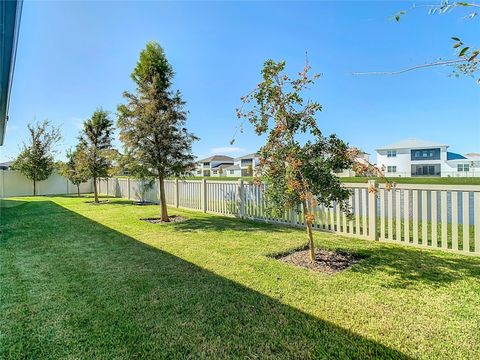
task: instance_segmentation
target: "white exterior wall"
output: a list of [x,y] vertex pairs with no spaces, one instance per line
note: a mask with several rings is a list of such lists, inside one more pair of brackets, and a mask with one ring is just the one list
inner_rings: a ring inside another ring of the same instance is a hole
[[[204,176],[204,171],[210,171],[210,176],[222,176],[224,175],[214,174],[213,173],[212,167],[213,168],[221,164],[227,163],[229,162],[223,161],[211,161],[209,166],[204,166],[203,163],[197,163],[197,165],[195,171],[195,176]],[[201,174],[198,174],[198,171],[201,171]]]
[[225,172],[225,176],[232,177],[241,177],[242,175],[242,170],[240,169],[233,170],[233,174],[229,172],[231,171],[227,169],[228,170],[224,170]]
[[[429,149],[440,148],[440,160],[411,160],[411,151],[417,149],[389,149],[397,151],[397,157],[387,157],[387,150],[377,150],[377,164],[380,168],[385,167],[385,175],[388,177],[411,177],[411,165],[427,165],[440,164],[441,177],[451,176],[457,173],[457,166],[452,166],[452,162],[447,160],[447,146],[441,147],[435,146],[437,147],[422,147],[422,149]],[[396,173],[388,173],[388,166],[397,166],[397,170]],[[466,159],[461,161],[462,163],[470,161]],[[456,161],[458,164],[460,161]]]
[[[411,177],[411,156],[410,149],[396,149],[397,152],[396,157],[387,157],[387,150],[377,150],[377,166],[380,168],[385,167],[385,176],[390,177],[398,176],[405,177]],[[396,166],[397,168],[396,173],[387,173],[388,166]]]

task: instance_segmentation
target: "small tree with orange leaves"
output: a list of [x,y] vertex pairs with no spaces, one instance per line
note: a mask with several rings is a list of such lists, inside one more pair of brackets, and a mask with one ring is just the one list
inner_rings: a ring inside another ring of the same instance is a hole
[[255,180],[259,181],[258,175],[266,185],[264,192],[267,202],[267,210],[274,216],[283,215],[285,211],[291,209],[304,214],[311,261],[315,261],[315,249],[312,230],[314,215],[312,209],[320,203],[328,207],[335,203],[346,213],[351,213],[348,204],[349,190],[344,187],[335,173],[352,167],[359,150],[349,148],[346,143],[334,135],[324,136],[316,123],[316,115],[322,109],[320,103],[303,99],[303,93],[319,75],[309,75],[310,67],[307,63],[303,71],[294,79],[284,73],[285,63],[268,60],[264,65],[262,72],[263,79],[252,92],[241,98],[243,103],[237,111],[237,116],[250,121],[258,135],[267,135],[266,143],[259,151],[260,163]]

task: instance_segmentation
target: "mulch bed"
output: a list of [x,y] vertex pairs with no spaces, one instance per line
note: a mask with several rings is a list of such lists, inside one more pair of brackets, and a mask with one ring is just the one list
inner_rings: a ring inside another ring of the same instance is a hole
[[137,201],[133,202],[133,205],[140,206],[154,205],[158,205],[158,203],[146,201]]
[[311,262],[309,256],[309,250],[303,249],[291,253],[277,256],[276,259],[298,266],[310,269],[314,271],[321,272],[327,274],[333,274],[343,270],[359,262],[361,258],[357,256],[343,252],[338,252],[326,250],[316,250],[316,257],[315,262]]
[[109,203],[109,200],[101,200],[97,203],[94,201],[86,201],[85,203],[94,205],[98,205],[102,204]]
[[145,218],[139,219],[153,224],[165,224],[179,222],[185,221],[188,219],[181,216],[175,215],[170,215],[169,218],[170,222],[163,222],[160,217]]

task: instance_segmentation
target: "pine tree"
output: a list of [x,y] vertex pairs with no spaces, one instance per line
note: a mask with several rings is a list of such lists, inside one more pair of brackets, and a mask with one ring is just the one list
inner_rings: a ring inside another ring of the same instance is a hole
[[159,185],[161,216],[162,221],[169,222],[168,212],[166,204],[164,179],[170,176],[181,176],[194,167],[194,157],[191,152],[192,142],[198,139],[186,129],[187,114],[184,102],[179,91],[172,90],[173,69],[166,58],[164,51],[158,43],[151,42],[141,51],[139,60],[131,76],[136,85],[136,93],[124,92],[124,97],[127,102],[118,106],[120,137],[126,152],[145,170],[146,168],[149,177],[158,179]]

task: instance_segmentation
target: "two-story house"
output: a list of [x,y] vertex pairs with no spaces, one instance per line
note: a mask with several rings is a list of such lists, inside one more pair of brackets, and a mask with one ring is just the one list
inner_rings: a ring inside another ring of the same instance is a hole
[[195,172],[195,176],[225,176],[225,168],[233,165],[235,160],[231,157],[224,155],[213,155],[213,156],[197,161],[197,164]]
[[259,163],[259,159],[258,154],[252,153],[244,156],[240,157],[234,159],[234,164],[230,166],[225,168],[225,175],[228,176],[235,177],[248,176],[252,176],[256,167],[257,167]]
[[447,151],[449,145],[445,144],[415,139],[407,139],[377,149],[377,166],[383,169],[387,177],[411,177],[422,176],[427,177],[470,176],[480,176],[480,159],[470,159],[465,156],[455,153]]

